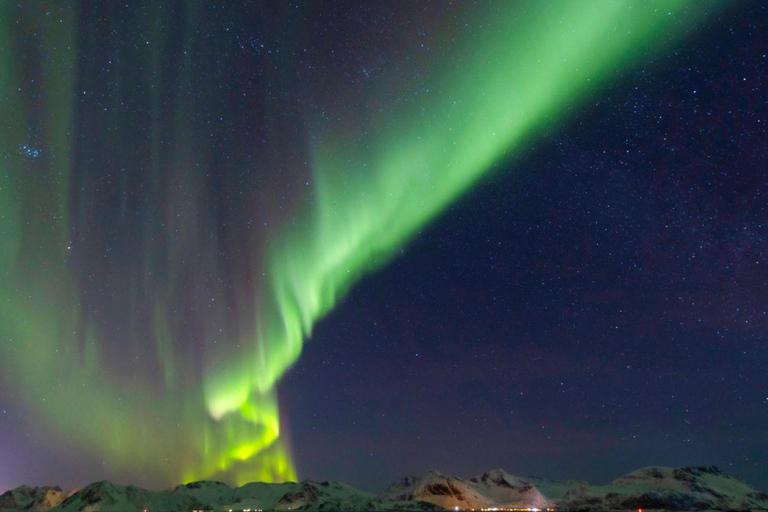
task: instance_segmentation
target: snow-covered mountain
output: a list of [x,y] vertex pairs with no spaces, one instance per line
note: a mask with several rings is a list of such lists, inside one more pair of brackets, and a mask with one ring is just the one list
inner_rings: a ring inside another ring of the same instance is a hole
[[[482,495],[486,496],[495,504],[502,503],[516,507],[535,508],[549,508],[554,506],[554,497],[549,488],[541,486],[542,482],[537,486],[533,481],[520,478],[510,474],[501,469],[495,469],[487,472],[470,480],[474,486]],[[542,494],[542,490],[548,494]]]
[[715,467],[688,467],[682,468],[648,467],[627,474],[606,485],[593,485],[578,481],[557,481],[534,477],[517,477],[497,468],[467,480],[433,471],[423,476],[402,478],[376,496],[338,482],[312,482],[272,484],[256,482],[233,488],[222,482],[208,481],[194,482],[165,491],[150,491],[131,486],[123,486],[104,481],[94,483],[65,495],[59,487],[20,487],[0,495],[0,511],[23,510],[61,512],[155,512],[228,511],[297,510],[357,511],[392,510],[421,511],[446,509],[519,508],[555,509],[560,511],[591,510],[600,511],[650,509],[681,510],[768,510],[768,495],[757,491],[745,483],[726,475]]
[[487,508],[529,508],[567,510],[626,510],[649,509],[680,510],[768,510],[768,495],[757,491],[745,483],[726,475],[716,467],[688,467],[682,468],[648,467],[633,472],[619,478],[607,485],[599,486],[577,481],[556,481],[535,477],[517,477],[498,468],[466,481],[459,478],[446,476],[433,471],[422,477],[409,477],[395,483],[379,495],[380,500],[420,500],[436,504],[444,508],[474,509]]
[[630,473],[615,480],[603,488],[604,501],[611,506],[619,505],[634,509],[641,508],[693,509],[740,510],[768,510],[768,494],[760,492],[743,482],[727,475],[715,467],[687,467],[678,469],[661,467],[648,467]]
[[37,487],[21,486],[17,488],[0,495],[0,509],[48,510],[58,505],[64,499],[64,495],[60,487],[49,487],[51,486]]
[[456,477],[446,476],[434,470],[422,477],[406,477],[396,482],[378,495],[379,501],[383,502],[420,500],[435,504],[445,509],[453,509],[458,506],[460,509],[477,508],[492,506],[493,502],[481,494],[468,482]]
[[122,486],[106,481],[100,481],[89,485],[71,494],[52,510],[64,512],[121,512],[151,510],[156,511],[172,511],[191,510],[198,508],[200,504],[191,497],[171,491],[152,491],[132,486]]
[[131,486],[124,486],[101,480],[64,496],[60,488],[46,487],[35,488],[23,486],[0,495],[0,512],[23,510],[61,512],[152,512],[231,511],[296,510],[361,511],[385,510],[424,511],[441,510],[434,504],[415,500],[379,502],[374,494],[361,491],[339,482],[308,482],[274,484],[255,482],[234,489],[221,482],[209,481],[194,482],[165,491],[151,491]]

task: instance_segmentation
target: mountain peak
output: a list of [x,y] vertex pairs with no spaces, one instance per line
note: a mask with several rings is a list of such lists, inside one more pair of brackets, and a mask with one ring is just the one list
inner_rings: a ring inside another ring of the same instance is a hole
[[32,510],[46,510],[56,506],[63,500],[64,496],[61,488],[57,486],[48,486],[34,487],[23,485],[8,491],[0,495],[0,509],[22,508]]
[[484,482],[488,483],[490,482],[499,485],[511,486],[513,481],[518,479],[501,468],[497,468],[486,471],[478,477],[473,477],[470,481],[477,482]]

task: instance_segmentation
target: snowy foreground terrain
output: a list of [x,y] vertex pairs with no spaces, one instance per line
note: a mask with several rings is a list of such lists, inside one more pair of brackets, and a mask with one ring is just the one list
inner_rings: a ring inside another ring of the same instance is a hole
[[497,469],[468,480],[443,475],[434,470],[423,477],[405,477],[377,495],[358,490],[338,482],[306,482],[277,484],[251,483],[234,489],[220,482],[206,481],[181,485],[169,491],[150,491],[130,486],[122,486],[103,481],[69,492],[64,492],[58,487],[19,487],[0,496],[0,511],[25,510],[63,512],[134,512],[189,512],[193,511],[256,512],[263,510],[316,510],[339,511],[478,509],[489,508],[554,509],[558,511],[595,510],[768,510],[768,495],[757,491],[745,483],[724,474],[715,467],[687,467],[683,468],[647,467],[623,476],[604,486],[597,486],[578,481],[556,481],[535,477],[518,477]]

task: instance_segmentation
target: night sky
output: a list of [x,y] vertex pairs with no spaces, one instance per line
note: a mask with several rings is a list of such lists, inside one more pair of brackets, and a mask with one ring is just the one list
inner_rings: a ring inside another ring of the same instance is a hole
[[0,491],[25,483],[73,487],[104,478],[158,489],[201,478],[228,481],[337,480],[377,491],[397,478],[434,469],[466,477],[500,466],[514,474],[606,481],[645,465],[713,465],[768,491],[768,8],[763,2],[605,1],[584,2],[19,2],[0,6]]

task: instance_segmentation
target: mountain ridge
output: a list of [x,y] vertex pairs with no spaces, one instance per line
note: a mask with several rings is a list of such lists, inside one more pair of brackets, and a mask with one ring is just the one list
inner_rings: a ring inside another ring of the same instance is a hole
[[376,495],[336,481],[311,481],[276,483],[253,482],[235,488],[219,481],[201,481],[182,484],[168,490],[152,491],[129,485],[125,486],[102,480],[66,493],[58,486],[19,486],[0,495],[0,511],[67,512],[176,512],[207,511],[229,512],[273,510],[366,511],[383,510],[428,511],[435,510],[519,509],[592,510],[601,511],[651,509],[680,510],[768,510],[768,495],[714,467],[692,466],[677,468],[650,466],[633,471],[602,486],[575,480],[558,481],[537,477],[519,477],[499,468],[468,479],[447,475],[433,470],[421,476],[410,476],[399,479]]

